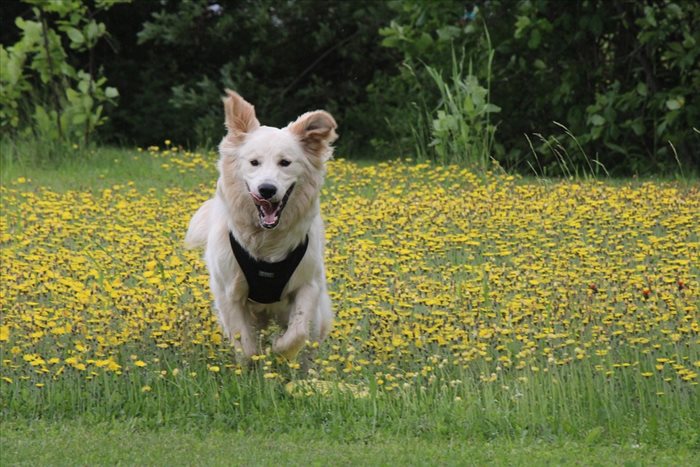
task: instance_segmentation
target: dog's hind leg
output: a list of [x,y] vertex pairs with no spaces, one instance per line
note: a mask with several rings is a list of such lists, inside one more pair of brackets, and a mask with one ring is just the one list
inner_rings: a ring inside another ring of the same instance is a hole
[[330,298],[324,288],[319,295],[318,304],[312,319],[309,324],[309,339],[313,344],[304,348],[297,358],[299,363],[302,374],[307,374],[313,368],[316,355],[318,352],[318,344],[326,338],[332,329],[333,315]]
[[326,338],[332,329],[334,316],[330,298],[324,286],[319,297],[317,310],[314,322],[312,326],[312,332],[311,339],[320,343]]
[[212,208],[213,200],[211,199],[203,204],[196,212],[190,221],[187,233],[185,239],[185,246],[190,249],[200,247],[205,247],[209,233],[209,227],[210,223],[209,218]]

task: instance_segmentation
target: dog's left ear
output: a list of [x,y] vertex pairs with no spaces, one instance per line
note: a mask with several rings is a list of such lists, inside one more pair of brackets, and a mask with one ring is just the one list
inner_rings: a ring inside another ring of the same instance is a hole
[[290,131],[298,137],[304,148],[309,153],[315,155],[324,159],[331,156],[331,150],[330,145],[336,140],[338,136],[335,131],[337,125],[333,117],[326,111],[319,110],[308,112],[299,117],[296,121],[289,124]]

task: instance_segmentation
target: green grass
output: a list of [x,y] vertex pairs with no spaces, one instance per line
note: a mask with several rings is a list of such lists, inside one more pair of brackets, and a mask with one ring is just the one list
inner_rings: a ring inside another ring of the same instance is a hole
[[[388,393],[378,390],[375,375],[368,369],[359,378],[368,384],[369,398],[354,398],[343,392],[294,398],[285,389],[285,382],[298,376],[282,365],[274,370],[285,374],[281,381],[264,379],[265,369],[253,369],[239,376],[225,368],[217,374],[207,370],[207,355],[188,354],[169,349],[159,353],[159,367],[151,363],[148,372],[127,372],[122,376],[100,374],[88,381],[79,373],[52,381],[50,376],[35,375],[31,381],[0,382],[0,464],[211,464],[398,465],[402,464],[597,465],[691,465],[700,454],[699,392],[679,382],[660,383],[640,377],[637,367],[612,380],[586,366],[557,367],[551,372],[503,373],[495,385],[479,379],[488,369],[477,364],[461,373],[445,372],[426,378],[418,377],[412,388]],[[137,151],[101,147],[68,161],[36,167],[3,159],[0,180],[5,185],[24,177],[27,191],[47,186],[57,191],[96,191],[116,185],[133,183],[141,193],[153,190],[166,196],[168,187],[191,189],[204,185],[214,187],[212,166],[190,171],[184,176],[175,170],[161,170],[168,160]],[[639,361],[652,368],[654,358],[621,351],[616,361]],[[124,347],[125,361],[131,352],[141,355],[138,349]],[[692,360],[700,358],[695,348]]]
[[[205,355],[188,355],[186,363],[177,351],[165,351],[159,357],[160,367],[146,373],[130,371],[125,375],[102,374],[87,381],[81,373],[67,374],[58,380],[35,378],[41,387],[21,382],[0,385],[0,420],[12,422],[41,420],[57,423],[73,419],[89,423],[116,421],[146,430],[177,427],[181,429],[261,432],[292,436],[297,432],[317,432],[334,441],[359,441],[373,436],[418,437],[439,441],[456,437],[477,442],[530,440],[563,443],[570,441],[597,444],[638,444],[695,449],[700,447],[700,433],[693,407],[699,407],[698,392],[678,384],[669,384],[664,398],[658,397],[646,381],[631,377],[623,382],[607,381],[604,376],[580,369],[563,367],[554,374],[531,373],[525,382],[521,375],[502,374],[500,385],[480,381],[478,368],[458,374],[443,374],[430,378],[417,378],[415,387],[387,393],[382,390],[370,371],[361,376],[367,381],[367,397],[352,397],[348,392],[334,391],[329,394],[291,395],[285,383],[305,377],[285,367],[249,369],[240,376],[227,369],[214,373],[207,370]],[[265,375],[270,369],[284,373],[281,379],[266,380]]]
[[[191,367],[187,371],[197,370],[195,376],[161,377],[156,370],[148,379],[134,375],[118,377],[107,375],[86,382],[81,376],[50,382],[40,389],[24,385],[3,385],[0,393],[3,399],[2,420],[44,420],[57,423],[75,418],[92,424],[107,421],[127,422],[146,430],[173,427],[184,429],[262,431],[266,433],[293,436],[295,432],[317,431],[336,441],[360,440],[376,436],[420,437],[437,440],[455,437],[483,442],[499,439],[562,442],[570,441],[606,444],[642,444],[698,448],[698,429],[688,408],[698,406],[697,396],[669,397],[666,403],[642,396],[648,391],[637,389],[643,400],[632,404],[625,393],[636,391],[634,387],[608,388],[594,377],[589,382],[562,380],[555,389],[543,379],[528,386],[522,385],[515,391],[506,386],[518,383],[507,379],[501,387],[477,383],[475,374],[462,374],[462,384],[453,388],[445,381],[424,381],[424,389],[410,389],[388,394],[376,390],[376,384],[370,384],[369,398],[354,398],[345,393],[293,397],[286,390],[284,381],[267,381],[258,370],[239,376],[223,371],[215,377],[204,368]],[[597,394],[601,388],[609,394]],[[523,396],[513,396],[520,391],[525,392]],[[146,395],[141,388],[150,388]]]
[[651,448],[643,445],[619,445],[601,446],[574,442],[548,443],[528,440],[476,442],[458,438],[425,439],[418,437],[374,436],[359,440],[329,438],[320,430],[299,431],[292,434],[267,433],[260,430],[247,432],[231,430],[191,430],[167,427],[146,431],[127,422],[109,422],[97,424],[32,422],[27,424],[13,423],[3,425],[0,440],[1,461],[5,465],[206,465],[522,465],[654,465],[692,465],[693,453],[684,450]]
[[[114,147],[99,147],[71,152],[71,156],[55,161],[43,161],[36,163],[16,159],[9,156],[10,152],[5,142],[0,146],[0,183],[7,184],[20,177],[26,178],[30,186],[47,187],[59,192],[68,190],[97,191],[117,184],[138,183],[139,190],[155,189],[159,191],[172,187],[190,189],[204,183],[214,186],[215,180],[210,169],[189,170],[186,176],[175,170],[163,170],[161,165],[169,163],[167,158],[153,157],[147,150],[139,151],[135,149],[122,149]],[[214,152],[200,152],[213,165],[219,158]]]

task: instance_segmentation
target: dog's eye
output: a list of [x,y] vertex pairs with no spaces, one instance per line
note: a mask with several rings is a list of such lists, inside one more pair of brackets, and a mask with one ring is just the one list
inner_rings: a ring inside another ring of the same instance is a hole
[[279,161],[279,165],[283,167],[286,167],[290,165],[291,163],[291,161],[284,159],[283,159]]
[[257,166],[259,165],[259,161],[257,160],[251,160],[250,163],[252,166]]

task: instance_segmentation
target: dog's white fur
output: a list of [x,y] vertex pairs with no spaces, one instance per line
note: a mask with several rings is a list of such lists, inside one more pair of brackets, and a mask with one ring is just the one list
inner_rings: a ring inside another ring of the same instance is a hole
[[[185,241],[187,247],[206,247],[204,256],[210,275],[210,282],[219,319],[226,336],[247,359],[259,352],[258,333],[272,318],[285,330],[273,343],[273,351],[291,360],[295,358],[307,340],[320,342],[327,336],[332,326],[333,314],[327,290],[323,259],[324,229],[320,213],[319,196],[325,173],[325,162],[332,154],[331,144],[337,137],[335,119],[325,111],[308,112],[282,129],[260,126],[253,107],[235,92],[227,90],[224,105],[227,134],[220,143],[219,177],[215,196],[203,204],[191,219]],[[283,291],[281,301],[267,305],[249,301],[247,281],[233,254],[229,239],[229,230],[253,258],[269,262],[281,261],[308,237],[309,241],[305,255]],[[293,189],[275,227],[263,227],[263,216],[256,205],[261,197],[259,187],[264,184],[274,186],[278,191],[270,201],[279,202],[294,183]]]

